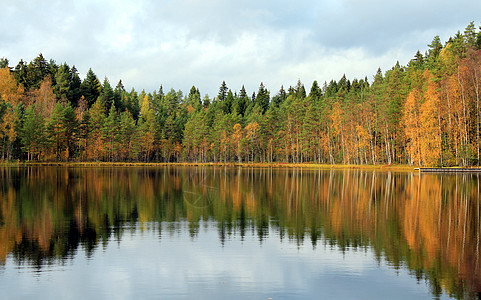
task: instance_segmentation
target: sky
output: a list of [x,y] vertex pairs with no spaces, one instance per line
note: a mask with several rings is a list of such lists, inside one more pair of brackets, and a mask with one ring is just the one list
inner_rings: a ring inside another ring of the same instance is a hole
[[194,84],[202,95],[216,96],[223,80],[232,91],[239,91],[244,84],[248,94],[257,91],[261,82],[274,96],[281,87],[295,86],[299,79],[309,91],[314,79],[321,83],[338,80],[345,74],[348,79],[368,77],[371,81],[379,66],[385,72],[398,62],[405,66],[418,50],[424,53],[435,36],[439,35],[443,44],[458,31],[462,31],[473,20],[478,28],[481,23],[481,0],[404,0],[400,1],[372,0],[298,0],[294,1],[278,0],[161,0],[157,1],[137,0],[64,0],[54,1],[0,0],[0,56],[8,59],[12,68],[21,60],[29,62],[42,53],[46,59],[53,59],[59,64],[75,65],[83,79],[90,67],[102,82],[107,77],[113,87],[121,79],[127,90],[134,88],[138,91],[154,92],[162,85],[164,90],[181,90],[186,94]]

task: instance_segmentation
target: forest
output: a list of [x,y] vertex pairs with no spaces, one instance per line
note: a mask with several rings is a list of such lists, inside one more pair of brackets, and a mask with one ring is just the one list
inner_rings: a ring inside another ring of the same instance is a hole
[[237,162],[241,163],[262,162],[377,165],[404,164],[418,166],[479,166],[481,161],[480,104],[481,69],[481,33],[472,21],[463,31],[459,31],[443,45],[439,36],[434,37],[424,54],[418,51],[405,67],[397,63],[384,73],[380,68],[372,79],[342,78],[321,84],[314,80],[309,90],[301,81],[272,93],[261,82],[258,91],[248,93],[243,86],[234,91],[223,81],[216,97],[201,96],[200,90],[193,85],[188,94],[173,89],[148,92],[126,91],[121,80],[114,88],[106,77],[103,82],[90,68],[82,81],[76,67],[46,59],[41,53],[31,62],[19,61],[16,66],[10,66],[7,58],[0,59],[0,161],[41,161],[172,162]]

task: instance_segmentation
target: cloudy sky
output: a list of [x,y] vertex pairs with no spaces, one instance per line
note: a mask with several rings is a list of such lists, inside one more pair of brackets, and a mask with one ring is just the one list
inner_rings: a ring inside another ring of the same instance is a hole
[[165,90],[173,88],[187,93],[192,85],[198,87],[202,95],[215,96],[223,79],[233,91],[238,91],[244,84],[248,92],[257,90],[261,81],[275,95],[281,86],[295,85],[300,79],[309,89],[313,80],[323,81],[338,80],[344,73],[349,78],[372,78],[378,68],[389,69],[398,61],[405,66],[419,48],[423,53],[436,34],[444,42],[472,21],[479,27],[480,23],[481,0],[393,0],[298,0],[294,1],[278,0],[161,0],[157,1],[139,0],[66,0],[52,1],[0,0],[0,57],[8,58],[12,67],[21,59],[31,61],[41,52],[46,58],[76,66],[82,78],[90,67],[102,81],[107,76],[113,86],[121,79],[127,89],[154,91],[162,84]]

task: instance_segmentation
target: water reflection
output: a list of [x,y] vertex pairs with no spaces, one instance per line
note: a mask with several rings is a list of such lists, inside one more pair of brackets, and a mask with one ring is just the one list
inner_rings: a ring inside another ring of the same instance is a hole
[[233,236],[242,239],[253,234],[261,245],[272,233],[301,245],[308,243],[315,249],[320,243],[335,247],[342,252],[354,249],[372,249],[379,261],[386,260],[394,270],[407,267],[417,279],[429,282],[433,296],[439,296],[444,291],[455,298],[474,297],[481,291],[481,269],[479,241],[480,219],[479,195],[480,189],[478,176],[473,174],[451,175],[427,175],[349,170],[342,171],[322,170],[180,167],[150,168],[30,168],[0,168],[0,264],[4,264],[8,254],[13,257],[17,265],[32,265],[40,270],[51,264],[69,260],[82,248],[88,257],[98,249],[105,249],[109,242],[122,240],[125,234],[136,231],[154,232],[160,240],[164,234],[174,234],[187,229],[191,238],[195,240],[204,225],[214,221],[221,246]]

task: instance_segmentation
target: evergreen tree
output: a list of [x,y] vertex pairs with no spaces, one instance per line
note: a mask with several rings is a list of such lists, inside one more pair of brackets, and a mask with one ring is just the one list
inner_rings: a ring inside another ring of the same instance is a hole
[[113,92],[113,102],[115,106],[119,111],[123,111],[126,107],[124,104],[123,99],[125,92],[126,92],[121,79],[119,81],[115,88]]
[[285,99],[286,99],[287,95],[282,85],[281,88],[278,93],[278,94],[273,97],[272,100],[272,105],[278,108]]
[[52,149],[56,157],[56,161],[60,161],[62,152],[65,145],[65,133],[66,129],[63,123],[63,117],[64,109],[60,102],[57,102],[54,108],[51,116],[47,123],[47,129],[49,142],[53,149]]
[[138,96],[137,92],[136,92],[133,87],[131,91],[127,96],[127,103],[126,107],[127,109],[131,114],[135,121],[136,120],[139,118],[140,108]]
[[1,58],[0,59],[0,69],[7,67],[8,67],[9,63],[9,60],[7,58],[3,57]]
[[25,88],[28,90],[32,88],[38,88],[46,76],[49,75],[49,67],[48,63],[41,53],[33,60],[33,61],[29,63],[28,67],[28,71],[26,77],[26,82]]
[[89,158],[94,160],[98,160],[102,159],[103,152],[104,146],[103,147],[102,130],[104,126],[105,118],[105,109],[99,98],[92,106],[89,110],[89,122],[87,148],[86,150]]
[[102,105],[103,105],[106,111],[111,109],[110,108],[114,102],[114,92],[110,85],[109,80],[105,77],[103,85],[102,90],[99,97],[100,97]]
[[111,105],[108,116],[105,119],[105,121],[102,127],[102,137],[104,140],[104,145],[107,156],[108,161],[112,161],[116,158],[114,156],[118,149],[117,146],[117,137],[119,129],[118,119],[117,112],[114,105]]
[[261,111],[263,115],[267,110],[268,109],[270,100],[269,93],[265,87],[264,86],[262,82],[261,83],[255,101],[255,105],[260,106],[258,107],[262,110]]
[[321,96],[321,91],[318,84],[316,80],[314,80],[310,91],[309,96],[313,101],[318,102]]
[[79,137],[79,125],[74,108],[68,102],[63,110],[62,122],[64,129],[65,148],[66,154],[65,156],[67,161],[75,155],[75,149],[77,149],[77,145]]
[[28,89],[28,77],[27,79],[28,73],[28,65],[22,60],[20,60],[18,64],[16,66],[14,70],[14,75],[17,82],[18,83],[24,87]]
[[232,108],[234,100],[234,96],[231,90],[229,88],[229,90],[226,97],[224,101],[221,102],[223,108],[224,114],[229,114],[232,112]]
[[188,95],[186,105],[190,105],[193,109],[200,109],[200,108],[202,105],[201,97],[198,89],[194,86],[192,86]]
[[65,63],[59,67],[59,68],[55,76],[56,85],[54,87],[54,92],[58,99],[64,100],[65,101],[69,99],[70,91],[70,85],[71,75],[69,66]]
[[218,98],[219,101],[224,101],[226,99],[228,90],[227,86],[225,82],[226,81],[223,81],[219,89]]
[[98,96],[99,97],[102,90],[102,86],[101,86],[100,82],[95,74],[92,70],[93,69],[89,69],[84,80],[81,84],[81,92],[87,101],[89,107],[93,105],[97,100]]
[[131,115],[128,111],[125,111],[120,114],[119,130],[118,134],[119,144],[119,148],[122,159],[133,159],[137,157],[138,153],[138,146],[133,144],[135,141],[134,136],[135,138],[135,128],[136,130],[135,121]]
[[45,145],[45,137],[44,126],[45,128],[44,120],[41,114],[38,115],[36,114],[35,105],[30,105],[27,109],[24,114],[23,125],[20,135],[21,140],[23,147],[22,146],[23,151],[27,152],[27,160],[29,161],[36,157],[39,159]]
[[68,99],[73,107],[76,107],[82,95],[81,90],[81,80],[79,76],[78,72],[75,66],[71,66],[73,67],[70,70],[70,83]]

